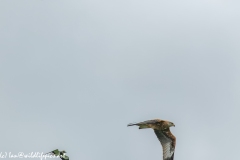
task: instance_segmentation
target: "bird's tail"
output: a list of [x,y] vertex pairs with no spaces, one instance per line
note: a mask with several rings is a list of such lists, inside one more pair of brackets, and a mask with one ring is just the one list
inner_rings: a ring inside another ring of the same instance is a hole
[[130,123],[126,126],[131,126],[138,125],[136,123]]
[[134,125],[139,126],[139,129],[151,128],[149,126],[141,122],[139,123],[131,123],[126,126],[136,126]]

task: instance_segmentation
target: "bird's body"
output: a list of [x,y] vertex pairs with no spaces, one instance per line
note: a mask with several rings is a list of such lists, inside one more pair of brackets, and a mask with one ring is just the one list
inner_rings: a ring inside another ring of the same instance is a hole
[[56,156],[58,156],[63,160],[69,160],[69,158],[70,157],[66,156],[66,151],[62,150],[64,151],[60,151],[57,149],[52,151],[48,153],[46,154],[48,154]]
[[144,122],[130,124],[127,126],[132,126],[136,125],[139,126],[139,129],[150,128],[152,128],[154,131],[156,135],[162,146],[163,150],[163,160],[173,160],[174,158],[174,153],[176,144],[176,140],[175,136],[171,133],[169,128],[172,126],[176,126],[171,122],[167,121],[158,119],[153,119],[155,120],[142,121]]

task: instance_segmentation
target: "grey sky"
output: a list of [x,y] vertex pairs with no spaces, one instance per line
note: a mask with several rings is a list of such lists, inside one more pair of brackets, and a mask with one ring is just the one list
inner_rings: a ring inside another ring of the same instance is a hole
[[1,152],[47,152],[57,148],[66,150],[71,160],[150,160],[162,158],[161,146],[151,129],[139,130],[135,127],[127,127],[127,123],[157,118],[169,120],[175,123],[176,127],[171,129],[177,140],[175,160],[199,160],[208,159],[215,160],[238,159],[240,135],[240,107],[240,49],[239,45],[240,33],[240,18],[239,1],[207,0],[196,1],[184,0],[153,0],[149,1],[143,0],[114,1],[106,0],[101,1],[93,0],[76,1],[50,0],[1,0],[0,5],[0,99],[1,115],[0,121],[1,133]]

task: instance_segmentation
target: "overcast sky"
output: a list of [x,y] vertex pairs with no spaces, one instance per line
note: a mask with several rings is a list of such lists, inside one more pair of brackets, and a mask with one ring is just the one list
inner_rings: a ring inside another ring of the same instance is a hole
[[171,129],[177,140],[174,160],[214,160],[239,159],[240,125],[240,12],[240,2],[235,0],[85,0],[1,0],[0,5],[0,106],[1,110],[0,123],[1,131],[0,152],[24,153],[35,152],[47,152],[57,148],[66,150],[71,160],[162,160],[162,148],[154,133],[151,129],[139,130],[135,127],[127,127],[128,123],[158,118],[174,122],[176,127]]

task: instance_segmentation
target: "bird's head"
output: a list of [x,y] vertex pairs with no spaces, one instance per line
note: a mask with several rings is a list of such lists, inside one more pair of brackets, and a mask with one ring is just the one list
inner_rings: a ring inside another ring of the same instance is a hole
[[175,128],[175,124],[172,122],[168,122],[168,127],[170,127],[174,126]]
[[64,154],[68,153],[64,150],[61,152]]

